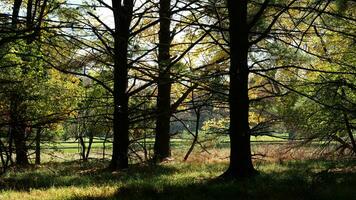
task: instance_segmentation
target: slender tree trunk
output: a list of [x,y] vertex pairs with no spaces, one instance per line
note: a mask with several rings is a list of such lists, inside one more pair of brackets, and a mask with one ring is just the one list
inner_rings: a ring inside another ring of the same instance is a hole
[[[355,154],[356,152],[356,143],[354,137],[353,138],[352,128],[349,121],[346,111],[343,111],[343,116],[346,128],[349,138],[351,142],[352,150]],[[342,94],[343,98],[347,99],[346,98],[346,94],[344,89],[342,87]]]
[[147,135],[145,131],[144,133],[143,144],[143,148],[145,161],[147,161],[149,159],[148,155],[147,144],[147,140],[146,142]]
[[84,162],[87,161],[86,158],[85,154],[86,150],[86,148],[84,140],[83,135],[79,135],[78,138],[79,143],[81,147],[80,151],[80,155]]
[[128,50],[129,32],[133,9],[133,0],[123,0],[123,2],[114,0],[112,1],[115,25],[114,42],[114,102],[113,139],[113,150],[110,168],[113,170],[128,168],[128,156],[129,134],[128,103],[129,98],[127,93],[128,77]]
[[36,165],[40,165],[41,163],[41,134],[42,130],[41,128],[37,128],[35,140],[36,140],[35,153],[35,163]]
[[0,176],[3,173],[5,173],[7,168],[6,159],[4,157],[4,152],[6,156],[7,156],[7,155],[6,151],[5,146],[1,140],[0,141],[0,153],[1,165],[2,171],[1,169]]
[[110,133],[106,132],[103,143],[103,152],[102,150],[103,161],[105,159],[106,151],[106,144],[108,137],[109,134]]
[[348,134],[350,141],[351,141],[352,149],[353,152],[356,153],[356,143],[354,138],[353,135],[351,126],[346,114],[347,113],[342,114],[344,115],[344,118]]
[[171,87],[170,66],[171,62],[170,57],[170,50],[171,40],[170,29],[171,15],[170,6],[171,0],[160,0],[160,6],[159,15],[160,19],[159,42],[159,48],[158,63],[159,67],[158,84],[157,109],[156,131],[154,149],[154,161],[161,161],[166,158],[170,156],[170,130],[171,102]]
[[234,0],[228,0],[228,6],[230,25],[229,29],[230,41],[230,67],[229,71],[230,81],[229,96],[230,118],[229,137],[230,135],[230,163],[227,171],[222,175],[228,178],[244,177],[248,177],[256,173],[252,163],[251,154],[250,139],[249,116],[248,78],[249,73],[248,66],[248,51],[249,49],[247,15],[247,0],[242,0],[238,1]]
[[[6,166],[10,165],[8,164],[12,165],[14,164],[13,157],[12,159],[13,151],[13,126],[14,128],[13,123],[10,115],[10,125],[8,131],[8,156],[6,162]],[[11,111],[11,108],[10,109]]]
[[93,137],[92,133],[90,133],[89,138],[88,145],[85,157],[86,162],[89,158],[90,153],[93,141]]
[[195,108],[196,120],[195,133],[193,141],[183,160],[186,161],[192,152],[195,146],[195,145],[198,141],[199,132],[200,124],[201,107],[197,107],[199,108]]

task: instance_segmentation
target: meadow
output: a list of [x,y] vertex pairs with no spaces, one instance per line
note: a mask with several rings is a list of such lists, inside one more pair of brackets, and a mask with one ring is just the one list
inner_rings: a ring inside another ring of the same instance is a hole
[[67,151],[58,154],[62,159],[67,156],[67,160],[59,159],[46,160],[40,165],[22,169],[12,168],[0,178],[0,199],[16,200],[21,199],[125,199],[200,199],[208,200],[213,199],[351,199],[355,199],[356,171],[356,160],[350,157],[338,156],[328,156],[322,154],[313,147],[291,148],[289,144],[281,145],[254,145],[254,164],[260,174],[249,180],[223,181],[218,178],[226,169],[228,162],[228,148],[209,149],[209,153],[203,152],[198,147],[186,162],[181,162],[185,152],[182,148],[174,148],[172,159],[157,165],[149,163],[133,164],[131,168],[123,171],[113,172],[107,171],[108,159],[91,158],[87,163],[74,158],[75,153]]

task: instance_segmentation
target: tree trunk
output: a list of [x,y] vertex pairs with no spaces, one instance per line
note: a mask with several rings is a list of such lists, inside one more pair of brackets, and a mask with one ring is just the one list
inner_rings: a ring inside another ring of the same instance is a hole
[[16,165],[25,166],[29,164],[27,152],[26,142],[25,135],[25,126],[22,124],[17,124],[16,127],[13,132],[14,142],[15,146],[16,160]]
[[27,4],[26,19],[26,25],[28,29],[32,28],[32,14],[33,4],[33,0],[28,0]]
[[229,130],[230,142],[230,163],[227,171],[222,175],[228,178],[247,177],[251,176],[256,173],[252,163],[250,141],[249,114],[248,80],[249,71],[248,68],[248,52],[249,48],[247,16],[247,0],[242,0],[238,1],[234,0],[228,0],[228,6],[230,25],[229,29],[230,41],[230,64],[229,75],[230,79],[229,92],[230,124]]
[[[354,139],[352,130],[347,114],[345,110],[343,112],[343,116],[346,127],[347,132],[350,140],[351,141],[351,145],[353,153],[355,153],[356,155],[356,144],[355,139]],[[346,98],[346,94],[344,89],[342,87],[342,94],[343,98],[347,99]]]
[[12,26],[15,30],[17,28],[18,22],[18,18],[20,10],[21,4],[22,4],[22,0],[15,0],[13,5],[12,20]]
[[7,158],[7,155],[5,146],[1,140],[0,141],[0,153],[1,165],[2,171],[1,169],[0,176],[1,174],[6,172],[7,166],[6,159],[4,157],[4,152]]
[[20,118],[21,114],[20,108],[19,107],[21,106],[18,100],[18,96],[16,95],[12,95],[11,100],[10,106],[11,134],[12,138],[14,142],[15,148],[16,159],[15,163],[18,165],[24,166],[29,164],[27,153],[26,140],[25,133],[26,135],[26,126],[24,121]]
[[41,133],[42,129],[41,128],[37,128],[35,140],[36,140],[35,153],[35,163],[36,165],[40,165],[41,161]]
[[156,131],[154,149],[154,161],[161,161],[170,156],[170,133],[171,99],[171,87],[170,66],[171,62],[170,57],[170,47],[171,43],[170,26],[171,19],[170,6],[170,0],[160,0],[160,6],[159,15],[160,19],[159,42],[159,48],[158,63],[159,67],[158,84],[157,109]]
[[347,119],[347,115],[345,111],[344,110],[343,116],[344,114],[344,119],[348,135],[351,142],[352,150],[356,155],[356,143],[354,138],[353,135],[352,129],[348,118]]
[[191,145],[189,149],[184,157],[183,161],[186,161],[192,152],[194,148],[196,143],[198,142],[198,138],[200,125],[200,119],[201,111],[201,107],[199,107],[194,109],[195,111],[196,116],[195,133],[192,144]]
[[[15,165],[25,166],[29,164],[27,152],[26,139],[26,124],[24,118],[25,108],[21,108],[22,104],[21,99],[18,94],[12,94],[10,102],[10,112],[11,128],[10,143],[12,143],[12,139],[14,141],[16,158]],[[18,27],[19,21],[18,19],[22,2],[22,0],[15,0],[13,5],[12,16],[12,27],[15,31]]]
[[128,77],[128,50],[129,32],[133,9],[133,0],[123,0],[123,2],[114,0],[112,1],[115,25],[114,42],[114,99],[113,142],[113,150],[110,168],[113,170],[123,169],[128,168],[128,156],[129,134],[128,104],[129,97],[127,93]]
[[14,127],[12,123],[13,123],[11,117],[10,120],[10,125],[8,131],[8,156],[6,162],[6,166],[11,165],[15,164],[14,163],[13,158],[12,154],[13,156],[13,127]]
[[104,160],[105,159],[106,151],[106,143],[108,138],[109,132],[106,132],[103,143],[102,160],[103,159]]
[[82,159],[85,163],[86,160],[87,162],[85,154],[86,150],[86,147],[84,139],[82,134],[81,134],[78,136],[78,140],[81,147],[80,150],[80,155]]
[[90,153],[93,141],[93,137],[92,133],[90,133],[89,138],[88,145],[85,157],[86,162],[89,158]]

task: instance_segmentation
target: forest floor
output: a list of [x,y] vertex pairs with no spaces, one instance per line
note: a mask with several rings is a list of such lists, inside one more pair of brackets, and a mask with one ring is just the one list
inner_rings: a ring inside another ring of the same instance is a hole
[[127,170],[116,172],[111,172],[105,169],[109,161],[93,159],[85,163],[80,161],[53,162],[47,162],[39,166],[32,166],[26,169],[12,169],[0,178],[0,200],[51,199],[152,199],[185,199],[189,200],[199,199],[210,200],[221,199],[225,200],[232,199],[333,199],[356,199],[356,159],[348,157],[329,158],[311,157],[304,152],[289,157],[282,153],[277,156],[256,158],[254,163],[260,174],[250,179],[225,182],[218,181],[216,178],[223,173],[227,166],[227,161],[226,157],[221,158],[221,151],[211,152],[208,159],[201,153],[194,153],[187,162],[181,162],[181,154],[175,154],[172,160],[156,165],[141,164],[133,165]]

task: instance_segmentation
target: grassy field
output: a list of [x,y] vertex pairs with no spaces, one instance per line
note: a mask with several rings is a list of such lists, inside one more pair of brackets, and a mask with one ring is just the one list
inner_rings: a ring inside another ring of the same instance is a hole
[[212,150],[209,154],[196,151],[186,163],[181,161],[183,151],[176,151],[173,156],[174,160],[155,166],[147,164],[134,165],[128,170],[117,172],[106,171],[107,160],[93,159],[85,163],[79,161],[59,162],[48,162],[38,166],[33,166],[27,169],[12,169],[0,178],[0,199],[16,200],[21,199],[133,199],[201,199],[208,200],[223,199],[355,199],[356,171],[356,160],[349,158],[319,158],[311,155],[311,151],[303,150],[299,152],[292,150],[283,152],[273,146],[256,148],[255,153],[267,152],[268,156],[255,159],[255,165],[261,174],[249,180],[242,180],[231,182],[222,182],[216,179],[227,167],[227,149]]
[[[78,147],[78,141],[74,139],[68,139],[66,142],[62,141],[51,143],[46,144],[43,148],[54,149],[74,149]],[[265,135],[263,136],[251,136],[251,141],[254,142],[262,142],[266,141],[273,142],[287,141],[287,140],[281,137],[274,137]],[[191,141],[191,138],[184,139],[178,138],[174,138],[170,140],[171,144],[171,145],[176,146],[174,145],[179,145],[179,146],[183,144],[186,145],[190,145]],[[93,140],[92,148],[102,148],[103,146],[103,140],[101,139],[97,139],[97,138]],[[222,143],[229,143],[229,139],[228,136],[219,136],[219,142]],[[147,138],[145,142],[149,145],[153,145],[155,139],[151,138]],[[113,145],[109,141],[106,143],[106,147],[109,148]],[[85,139],[86,143],[87,145],[88,143],[88,139]],[[285,135],[283,135],[283,137],[288,137]]]
[[[58,141],[56,142],[43,144],[41,147],[42,151],[42,157],[47,161],[68,161],[80,158],[79,153],[81,148],[77,140],[71,139],[66,140],[68,141]],[[282,138],[267,136],[252,136],[251,140],[253,148],[260,145],[265,142],[269,144],[273,143],[288,142],[288,140]],[[92,143],[90,157],[93,158],[103,158],[103,140],[95,138]],[[224,137],[219,137],[218,143],[214,140],[212,140],[216,142],[206,142],[207,139],[203,139],[203,145],[209,148],[219,148],[223,149],[229,146],[229,140],[228,136]],[[184,151],[188,150],[191,144],[191,139],[171,138],[171,144],[172,148],[179,149]],[[105,158],[109,158],[112,150],[112,146],[111,142],[107,141],[105,145]],[[152,155],[154,140],[150,138],[146,140],[146,146]],[[86,139],[86,149],[88,145],[88,139]],[[199,145],[196,145],[196,149],[200,149]],[[34,160],[34,155],[32,157]],[[33,150],[30,152],[34,152]]]

